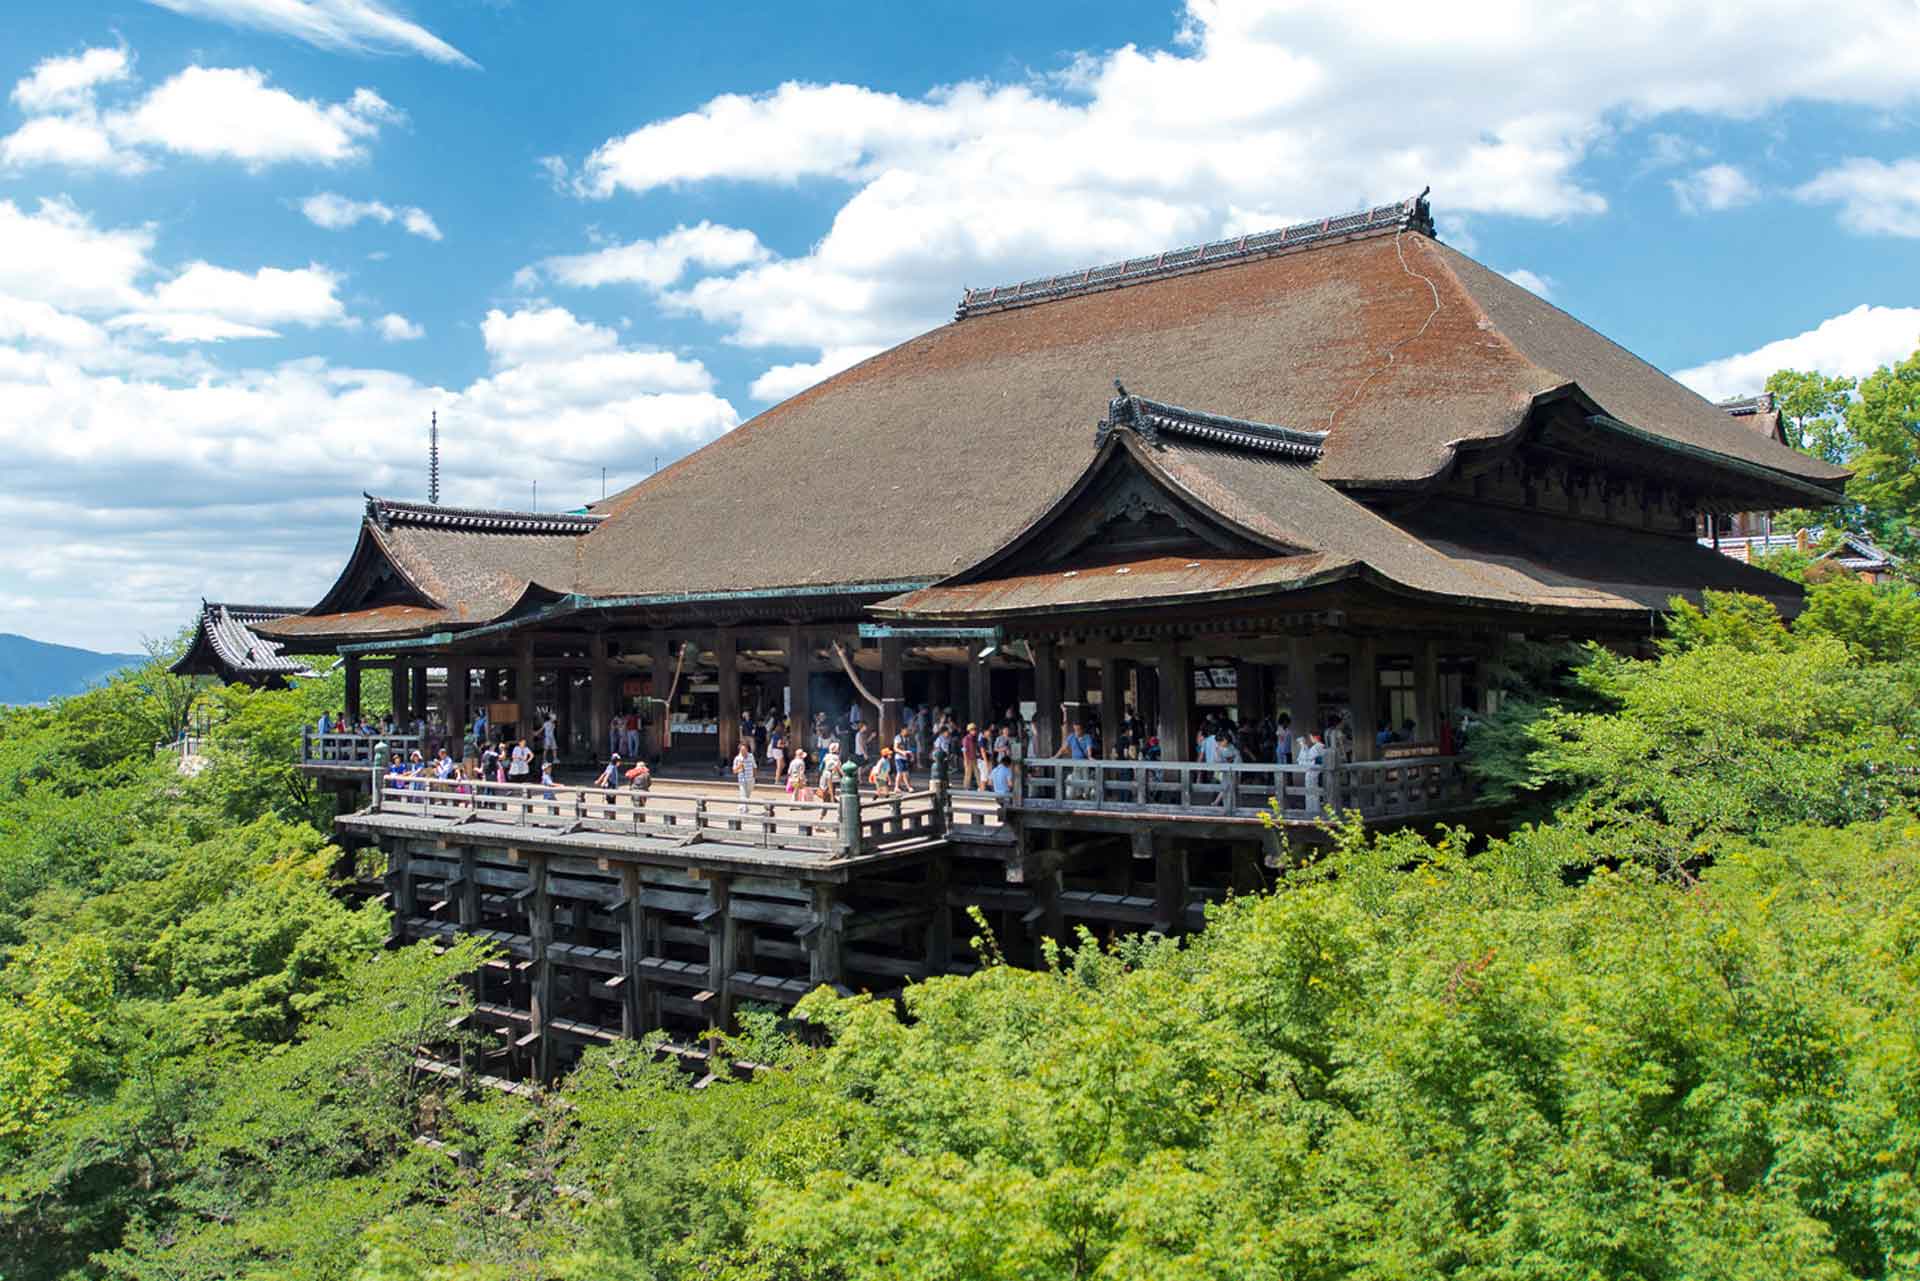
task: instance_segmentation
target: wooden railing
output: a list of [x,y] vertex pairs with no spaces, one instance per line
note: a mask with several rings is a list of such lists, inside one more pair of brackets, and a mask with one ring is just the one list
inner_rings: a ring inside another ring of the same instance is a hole
[[946,806],[931,791],[867,800],[854,812],[857,838],[849,841],[848,809],[841,803],[687,795],[660,791],[446,779],[385,772],[376,776],[373,808],[381,813],[672,839],[709,841],[825,854],[867,852],[939,835],[945,828]]
[[320,734],[307,727],[302,733],[300,764],[306,765],[374,765],[374,750],[384,741],[389,755],[398,752],[405,761],[411,752],[422,748],[422,740],[419,735],[403,734],[385,735],[381,734],[365,735],[349,733]]
[[1276,800],[1282,818],[1306,820],[1354,810],[1370,820],[1409,816],[1459,808],[1471,803],[1472,791],[1459,757],[1425,757],[1322,766],[1134,761],[1028,760],[1013,807],[1040,810],[1099,811],[1255,817]]

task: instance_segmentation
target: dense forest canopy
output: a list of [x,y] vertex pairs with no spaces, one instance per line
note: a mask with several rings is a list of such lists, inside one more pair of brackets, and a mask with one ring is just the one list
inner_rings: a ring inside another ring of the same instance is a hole
[[[187,693],[157,660],[78,697],[0,714],[0,1273],[13,1281],[65,1278],[1237,1278],[1891,1278],[1920,1274],[1920,600],[1908,586],[1870,587],[1800,555],[1776,566],[1810,581],[1810,606],[1791,627],[1751,597],[1676,604],[1657,655],[1630,659],[1595,649],[1516,648],[1499,667],[1506,706],[1475,735],[1476,770],[1511,820],[1500,837],[1460,830],[1379,837],[1345,826],[1330,853],[1274,842],[1267,890],[1219,905],[1194,938],[1078,936],[1038,971],[1007,967],[982,927],[980,972],[910,986],[901,1004],[818,991],[798,1011],[814,1032],[804,1043],[767,1013],[717,1051],[767,1068],[703,1087],[638,1044],[599,1049],[547,1094],[468,1093],[418,1062],[416,1046],[447,1039],[483,945],[391,947],[384,909],[344,897],[329,805],[291,766],[300,726],[342,703],[337,677],[278,692],[207,688],[210,764],[190,777],[153,749]],[[1883,448],[1853,418],[1894,391],[1825,387],[1798,413],[1809,449]]]

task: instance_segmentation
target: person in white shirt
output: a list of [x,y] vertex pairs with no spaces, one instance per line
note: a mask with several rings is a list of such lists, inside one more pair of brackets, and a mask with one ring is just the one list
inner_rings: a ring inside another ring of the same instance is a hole
[[509,781],[526,783],[534,755],[524,738],[515,744],[510,754],[508,771]]
[[753,788],[755,775],[755,759],[750,739],[742,738],[732,765],[732,770],[738,786],[740,799],[743,803],[739,811],[745,814],[747,807],[745,803],[750,800]]
[[555,715],[550,712],[545,719],[541,728],[544,754],[550,759],[557,756],[558,752],[557,737],[557,724]]

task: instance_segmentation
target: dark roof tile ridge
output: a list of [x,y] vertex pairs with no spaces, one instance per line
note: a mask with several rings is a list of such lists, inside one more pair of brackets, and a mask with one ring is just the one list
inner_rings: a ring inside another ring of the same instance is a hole
[[1096,445],[1118,426],[1133,430],[1150,444],[1161,444],[1161,437],[1174,437],[1302,462],[1315,462],[1321,457],[1327,433],[1283,427],[1164,403],[1126,392],[1116,380],[1118,395],[1109,402],[1108,413],[1096,431]]
[[475,532],[529,534],[582,534],[594,529],[604,520],[605,516],[573,513],[552,513],[456,507],[389,499],[366,495],[368,517],[383,530],[395,525],[439,528]]
[[987,288],[967,288],[956,309],[955,320],[1091,293],[1378,234],[1411,230],[1431,237],[1436,234],[1425,190],[1419,196],[1270,230],[1163,251],[1155,254]]

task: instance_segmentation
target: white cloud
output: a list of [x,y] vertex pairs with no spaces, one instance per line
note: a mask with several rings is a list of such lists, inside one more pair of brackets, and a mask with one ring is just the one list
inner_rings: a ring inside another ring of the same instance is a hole
[[90,218],[65,200],[41,200],[37,212],[30,213],[0,198],[0,293],[41,300],[66,310],[99,310],[137,306],[143,301],[138,281],[149,270],[148,257],[155,239],[150,228],[104,230],[96,228]]
[[266,326],[289,324],[312,326],[342,323],[346,318],[345,307],[336,293],[340,277],[315,263],[300,269],[261,268],[249,274],[196,261],[153,291],[153,306],[160,312],[218,315],[239,323]]
[[265,30],[293,37],[323,48],[359,52],[411,52],[440,62],[472,68],[478,65],[457,49],[377,0],[147,0],[179,14]]
[[16,85],[13,96],[30,118],[0,141],[0,161],[14,169],[43,165],[134,172],[151,166],[153,152],[216,160],[233,160],[255,169],[286,162],[334,165],[362,159],[366,144],[384,126],[405,117],[370,88],[357,89],[345,102],[330,103],[300,98],[268,84],[265,73],[253,68],[188,67],[125,108],[104,110],[95,102],[95,87],[127,78],[108,73],[114,57],[124,66],[125,54],[115,50],[92,50],[60,68],[43,63]]
[[1501,273],[1508,279],[1542,298],[1550,298],[1553,285],[1552,278],[1542,276],[1526,268],[1518,268]]
[[32,114],[72,110],[91,106],[98,85],[125,81],[131,76],[131,57],[125,48],[91,48],[76,56],[47,58],[36,64],[31,73],[17,83],[11,94],[12,101],[24,112]]
[[303,199],[299,206],[303,214],[316,225],[329,230],[347,229],[366,219],[388,225],[398,220],[405,231],[433,241],[440,241],[443,235],[427,211],[417,207],[394,207],[378,201],[355,201],[332,192],[322,192]]
[[1680,208],[1686,213],[1716,212],[1751,203],[1760,196],[1759,189],[1743,171],[1733,165],[1721,163],[1699,169],[1682,178],[1670,180],[1669,185]]
[[[84,355],[98,345],[152,341],[141,324],[108,331],[37,300],[0,297],[0,448],[10,460],[10,483],[0,495],[0,518],[14,534],[0,550],[0,628],[101,648],[124,649],[140,634],[171,633],[202,594],[305,604],[320,596],[350,546],[363,491],[419,497],[424,486],[427,416],[439,412],[446,501],[474,506],[525,506],[535,479],[545,508],[570,505],[598,495],[603,466],[616,485],[636,478],[659,453],[675,456],[732,428],[739,418],[700,363],[670,353],[623,347],[610,330],[548,307],[489,315],[482,327],[496,367],[463,388],[434,387],[398,373],[336,366],[315,357],[234,369],[174,356],[98,369]],[[178,292],[202,299],[244,286],[190,268],[169,277]],[[200,318],[167,312],[166,322],[189,328]],[[392,314],[375,323],[382,333],[405,319]]]
[[1794,192],[1802,201],[1839,204],[1841,222],[1855,232],[1920,238],[1920,158],[1908,158],[1890,164],[1867,158],[1854,158],[1821,173]]
[[1920,307],[1891,307],[1862,305],[1826,320],[1811,330],[1770,342],[1756,349],[1675,372],[1674,376],[1712,400],[1759,393],[1770,375],[1780,369],[1814,370],[1830,375],[1864,376],[1882,365],[1909,357],[1920,345]]
[[[730,94],[607,140],[570,171],[574,190],[591,199],[716,183],[839,185],[845,194],[827,232],[809,250],[667,287],[665,303],[723,326],[734,343],[799,349],[805,358],[772,374],[761,392],[788,391],[831,351],[890,345],[947,317],[962,288],[1058,271],[1413,194],[1429,183],[1450,239],[1468,241],[1466,219],[1491,214],[1555,220],[1600,212],[1607,202],[1583,176],[1594,152],[1638,131],[1671,128],[1668,115],[1748,119],[1791,100],[1898,108],[1920,99],[1920,83],[1890,49],[1920,50],[1920,11],[1900,0],[1867,0],[1839,24],[1814,0],[1712,0],[1633,7],[1630,17],[1601,16],[1589,6],[1348,4],[1333,0],[1188,0],[1185,38],[1170,49],[1125,48],[1079,57],[1065,77],[947,85],[917,98],[857,84],[788,84],[761,95]],[[1695,164],[1689,145],[1641,140],[1661,164]],[[1724,183],[1707,194],[1729,201],[1742,195]]]
[[381,317],[377,323],[378,332],[385,341],[395,342],[416,340],[425,337],[425,329],[403,315],[396,313],[387,313]]
[[588,253],[547,258],[541,265],[548,275],[561,283],[583,288],[626,282],[658,290],[674,283],[692,266],[711,269],[728,269],[762,261],[771,256],[753,232],[703,221],[693,226],[682,225],[660,238],[610,246]]
[[818,361],[771,366],[753,381],[749,394],[756,400],[769,403],[783,400],[877,353],[880,348],[869,346],[828,349]]

